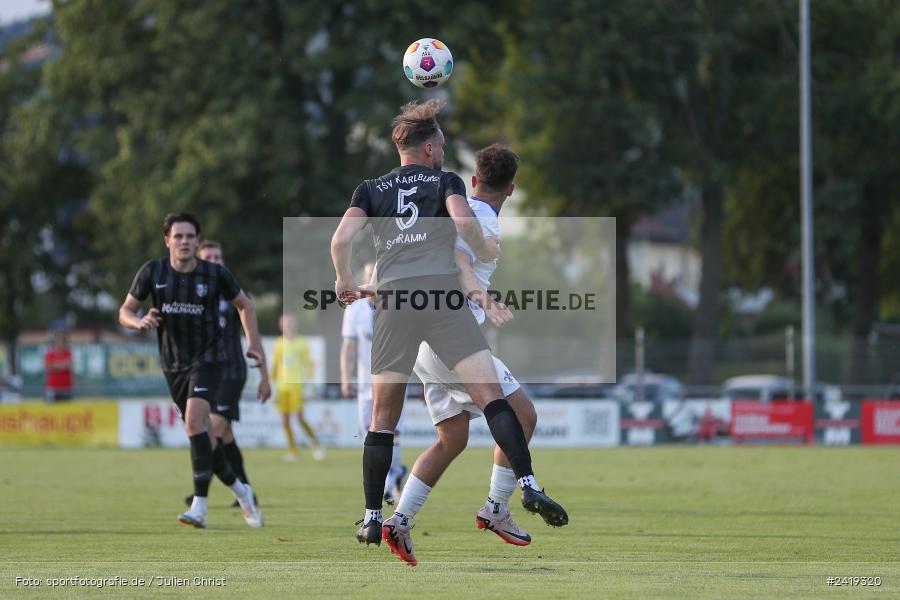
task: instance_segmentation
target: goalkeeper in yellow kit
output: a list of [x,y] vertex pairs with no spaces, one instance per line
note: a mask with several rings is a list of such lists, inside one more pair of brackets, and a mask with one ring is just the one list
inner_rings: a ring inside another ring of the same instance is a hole
[[295,322],[293,316],[285,314],[279,319],[279,325],[282,335],[276,342],[274,353],[273,368],[270,379],[277,391],[277,408],[282,417],[283,426],[288,446],[288,453],[285,458],[292,461],[296,459],[298,452],[290,422],[290,414],[296,414],[300,425],[310,440],[314,459],[321,460],[324,456],[324,452],[314,431],[304,416],[304,384],[313,373],[313,364],[307,343],[304,338],[295,336]]

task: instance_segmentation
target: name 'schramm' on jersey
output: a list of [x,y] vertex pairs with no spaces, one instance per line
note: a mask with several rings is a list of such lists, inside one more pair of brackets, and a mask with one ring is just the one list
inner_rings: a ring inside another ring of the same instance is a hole
[[198,259],[196,268],[192,272],[182,273],[172,268],[167,257],[149,261],[142,266],[135,277],[129,293],[141,302],[150,297],[152,306],[159,310],[161,323],[157,330],[158,344],[162,369],[166,372],[182,371],[200,365],[226,362],[225,341],[220,321],[219,299],[233,300],[241,290],[233,275],[223,266]]
[[459,273],[454,258],[455,226],[446,208],[446,198],[455,194],[466,196],[465,186],[461,178],[454,173],[437,170],[420,165],[405,165],[397,168],[379,178],[365,181],[356,188],[350,206],[362,208],[373,228],[376,251],[376,287],[388,282],[405,278]]

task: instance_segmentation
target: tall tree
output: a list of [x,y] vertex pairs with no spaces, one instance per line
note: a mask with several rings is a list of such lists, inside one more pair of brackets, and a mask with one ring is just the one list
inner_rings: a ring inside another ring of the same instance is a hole
[[[99,268],[108,275],[106,288],[118,297],[136,267],[134,259],[160,253],[161,218],[169,210],[192,210],[200,216],[207,235],[222,238],[232,265],[247,287],[259,292],[281,289],[281,219],[286,215],[341,215],[358,180],[389,169],[397,159],[388,134],[390,121],[400,104],[418,94],[404,79],[400,65],[405,46],[430,26],[474,36],[492,19],[491,10],[470,1],[457,9],[458,18],[448,25],[440,5],[401,5],[383,0],[350,0],[338,3],[227,0],[211,3],[186,3],[175,0],[127,0],[111,3],[95,0],[74,0],[54,5],[54,22],[64,51],[45,70],[44,84],[56,110],[67,115],[68,132],[94,175],[85,222],[89,225]],[[465,45],[453,49],[464,56]]]
[[673,57],[673,86],[681,106],[683,133],[676,138],[681,149],[679,162],[689,182],[700,193],[702,209],[700,240],[702,261],[699,305],[695,313],[689,360],[689,380],[694,383],[709,384],[714,357],[714,344],[719,330],[722,278],[723,229],[725,224],[725,199],[742,189],[739,185],[742,169],[763,153],[763,148],[772,148],[771,131],[764,128],[766,115],[784,107],[783,92],[782,82],[788,73],[796,73],[796,48],[783,33],[783,15],[774,10],[772,3],[762,1],[740,2],[711,2],[695,0],[691,10],[673,11],[669,29],[678,40]]
[[[828,265],[850,284],[853,311],[851,328],[852,338],[846,378],[851,383],[869,383],[869,336],[878,317],[883,285],[881,276],[886,227],[896,215],[900,201],[894,158],[900,154],[900,4],[886,0],[852,3],[829,0],[815,3],[812,10],[814,99],[817,174],[823,190],[820,212],[822,219],[830,221]],[[855,249],[855,256],[841,251],[848,246]]]
[[612,3],[600,11],[593,2],[558,3],[542,0],[522,3],[495,27],[501,42],[496,52],[475,56],[454,96],[454,106],[460,114],[461,128],[475,145],[506,139],[523,158],[519,181],[527,193],[527,204],[538,214],[553,216],[612,216],[616,218],[617,337],[628,335],[630,310],[627,247],[632,225],[638,217],[678,198],[674,171],[665,154],[666,143],[663,117],[655,107],[669,92],[665,86],[665,63],[657,59],[666,55],[669,40],[657,24],[665,9],[650,1]]
[[88,184],[84,172],[70,154],[65,153],[57,132],[59,123],[52,120],[34,121],[34,107],[45,100],[39,96],[40,59],[50,48],[45,44],[46,22],[36,22],[31,30],[5,44],[0,51],[0,274],[0,337],[6,343],[11,363],[15,369],[15,341],[23,324],[29,316],[36,316],[35,301],[38,291],[47,292],[55,300],[54,315],[64,314],[69,305],[66,288],[60,284],[68,273],[74,255],[70,252],[61,252],[72,222],[72,211]]

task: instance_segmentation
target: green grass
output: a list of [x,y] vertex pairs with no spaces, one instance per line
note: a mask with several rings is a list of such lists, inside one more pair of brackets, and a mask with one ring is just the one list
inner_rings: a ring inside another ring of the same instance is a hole
[[[419,566],[411,569],[393,558],[386,546],[365,548],[354,540],[354,523],[361,515],[360,450],[332,450],[321,464],[305,455],[296,463],[283,463],[279,451],[251,450],[246,453],[248,470],[266,514],[264,530],[247,529],[237,510],[226,508],[231,495],[217,482],[211,491],[208,530],[194,530],[175,524],[183,496],[191,490],[187,450],[0,450],[0,597],[76,597],[307,598],[597,598],[856,598],[900,596],[900,475],[897,448],[700,448],[660,447],[643,449],[537,450],[534,459],[539,482],[568,508],[570,526],[552,530],[514,506],[520,525],[533,534],[533,545],[519,549],[475,528],[473,516],[487,492],[491,461],[487,449],[470,449],[455,462],[432,494],[413,531]],[[116,577],[225,577],[226,587],[69,588],[57,589],[16,587],[15,578]],[[881,587],[827,587],[826,577],[880,576]],[[419,450],[406,450],[409,465]]]

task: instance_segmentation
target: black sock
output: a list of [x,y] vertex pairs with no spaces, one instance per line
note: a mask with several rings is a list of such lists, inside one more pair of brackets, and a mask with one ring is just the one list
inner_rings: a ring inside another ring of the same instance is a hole
[[237,478],[245,484],[249,484],[244,468],[243,457],[239,447],[233,439],[230,443],[224,445],[223,449],[228,462]]
[[488,425],[494,439],[506,456],[510,463],[517,479],[529,475],[533,475],[531,458],[524,432],[516,414],[505,399],[499,399],[491,402],[486,406],[483,412]]
[[212,449],[208,433],[204,432],[189,436],[194,484],[194,496],[204,497],[208,497],[208,490],[212,474]]
[[363,459],[363,483],[366,508],[372,510],[380,510],[382,506],[386,478],[391,464],[393,448],[393,433],[368,432],[365,441]]
[[221,438],[217,438],[218,443],[212,453],[212,471],[225,485],[230,487],[236,481],[236,477],[225,455]]

